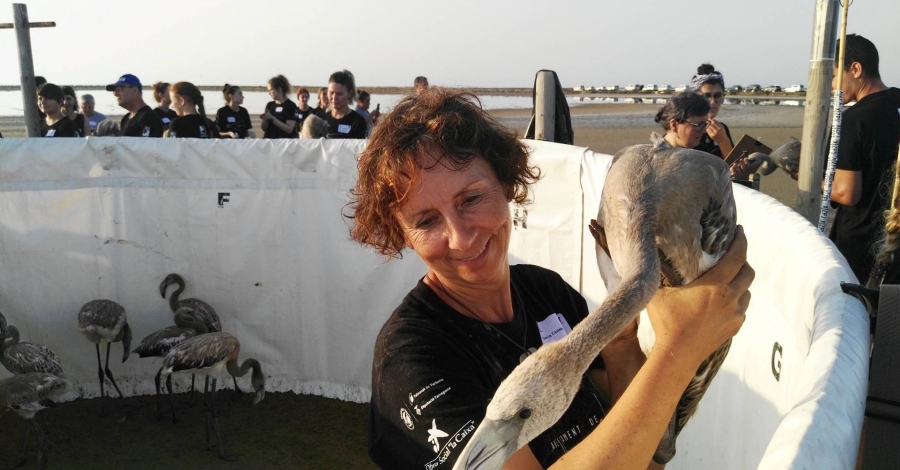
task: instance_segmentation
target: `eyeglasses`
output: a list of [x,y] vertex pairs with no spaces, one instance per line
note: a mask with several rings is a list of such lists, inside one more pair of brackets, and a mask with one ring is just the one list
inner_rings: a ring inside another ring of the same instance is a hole
[[713,101],[713,100],[717,103],[723,103],[724,101],[724,93],[720,92],[718,92],[714,94],[707,93],[703,93],[704,98],[708,100],[709,101]]
[[698,132],[702,132],[705,131],[709,124],[707,120],[703,122],[698,124],[687,121],[685,121],[684,124],[688,124],[694,127]]

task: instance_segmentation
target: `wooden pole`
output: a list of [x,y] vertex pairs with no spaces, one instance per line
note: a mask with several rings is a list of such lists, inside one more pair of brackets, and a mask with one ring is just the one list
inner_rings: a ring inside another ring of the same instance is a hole
[[831,83],[834,71],[835,49],[837,38],[839,4],[838,0],[817,0],[814,30],[813,47],[808,79],[802,135],[801,158],[798,181],[797,211],[815,225],[819,219],[822,193],[822,170],[825,165]]
[[555,123],[556,85],[552,71],[542,71],[538,73],[536,82],[535,117],[535,140],[554,141],[555,137]]
[[40,137],[40,116],[37,104],[35,78],[28,21],[27,6],[23,4],[13,4],[14,22],[18,45],[20,72],[20,79],[26,128],[28,137]]

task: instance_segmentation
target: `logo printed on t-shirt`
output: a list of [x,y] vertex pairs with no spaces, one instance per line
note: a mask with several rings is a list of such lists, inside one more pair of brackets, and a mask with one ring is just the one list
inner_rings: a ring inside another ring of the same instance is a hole
[[[426,463],[424,467],[427,470],[433,470],[445,463],[452,453],[458,448],[461,450],[465,439],[475,431],[476,426],[474,421],[470,420],[455,432],[453,436],[449,436],[444,447],[435,451],[439,454],[433,460]],[[432,440],[429,437],[429,442]],[[439,432],[444,432],[439,430]]]
[[151,131],[149,126],[145,126],[143,129],[142,136],[145,137],[149,137]]
[[413,430],[415,426],[411,416],[405,408],[401,408],[400,414],[401,418],[405,425],[409,430]]
[[440,449],[439,438],[449,437],[449,434],[437,428],[436,423],[436,419],[433,419],[431,429],[428,430],[428,436],[427,442],[432,443],[434,452],[438,453]]

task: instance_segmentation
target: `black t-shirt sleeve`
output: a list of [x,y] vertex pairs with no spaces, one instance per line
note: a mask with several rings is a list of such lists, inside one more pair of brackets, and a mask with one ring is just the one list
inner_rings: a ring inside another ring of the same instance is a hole
[[861,121],[851,112],[849,116],[845,115],[841,128],[840,140],[838,148],[838,156],[835,169],[853,171],[863,171],[866,165],[864,161],[865,155],[864,145],[866,141],[862,127]]
[[207,124],[207,128],[209,129],[209,134],[210,132],[209,138],[221,138],[221,135],[216,126],[216,123],[211,120],[207,118],[206,120]]
[[381,362],[373,368],[373,405],[370,409],[369,452],[373,461],[382,468],[402,469],[409,468],[425,469],[429,463],[441,463],[440,468],[451,468],[467,441],[465,437],[472,433],[483,418],[488,402],[494,393],[474,378],[471,370],[450,344],[443,344],[439,337],[429,344],[419,342],[380,355]]
[[224,132],[228,131],[227,112],[227,107],[223,107],[218,110],[215,119],[215,123],[216,127],[220,132]]

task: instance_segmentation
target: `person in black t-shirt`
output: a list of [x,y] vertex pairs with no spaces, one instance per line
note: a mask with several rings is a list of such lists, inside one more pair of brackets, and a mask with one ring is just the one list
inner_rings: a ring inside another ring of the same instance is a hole
[[240,106],[244,99],[242,91],[239,87],[227,84],[223,88],[223,95],[227,105],[218,110],[216,115],[215,122],[218,130],[222,137],[229,137],[239,139],[256,137],[248,111],[244,108]]
[[[398,256],[407,246],[426,264],[427,272],[385,323],[375,343],[369,428],[369,455],[381,468],[451,469],[479,426],[500,383],[532,352],[546,358],[546,344],[561,340],[589,318],[585,299],[557,274],[535,266],[509,266],[508,253],[512,227],[510,202],[524,203],[541,171],[528,163],[528,152],[515,133],[503,128],[476,104],[474,96],[433,87],[428,93],[405,97],[379,123],[379,129],[358,157],[358,177],[347,212],[352,238],[388,257]],[[676,288],[662,288],[647,307],[658,339],[650,355],[645,357],[638,345],[635,320],[597,354],[566,354],[566,360],[578,360],[580,380],[559,421],[521,448],[515,436],[506,435],[515,447],[498,451],[511,468],[545,468],[554,463],[562,468],[636,467],[648,465],[687,385],[703,360],[740,329],[754,273],[745,262],[746,239],[739,230],[732,246],[722,259],[696,283]],[[609,402],[625,410],[641,409],[641,418],[635,421],[631,412],[607,414]],[[549,410],[522,410],[511,414],[524,421]],[[489,462],[490,469],[503,462]]]
[[140,81],[135,75],[125,74],[114,84],[107,85],[106,90],[114,92],[118,105],[130,112],[121,119],[121,135],[135,137],[162,137],[164,129],[160,117],[142,100],[142,86]]
[[328,126],[327,138],[338,139],[342,138],[357,139],[366,139],[368,127],[365,119],[350,107],[355,98],[357,93],[354,76],[349,70],[342,70],[332,74],[329,79],[328,96],[331,107],[330,111],[325,115]]
[[314,113],[314,108],[310,107],[308,103],[310,96],[308,89],[304,88],[300,88],[295,92],[298,99],[298,126],[301,130],[303,128],[303,124],[308,116]]
[[268,80],[267,88],[270,96],[273,100],[266,105],[265,112],[259,116],[262,121],[261,126],[264,132],[264,138],[270,139],[275,138],[298,138],[298,108],[288,97],[291,89],[290,84],[284,76],[279,75]]
[[893,175],[892,167],[896,163],[900,141],[900,89],[887,87],[880,78],[878,51],[872,42],[861,36],[851,34],[846,36],[845,63],[842,86],[844,104],[855,101],[855,105],[846,109],[843,113],[838,156],[830,200],[838,205],[829,236],[846,259],[860,282],[866,283],[874,264],[873,244],[883,232],[884,223],[883,212],[889,207],[890,185]]
[[317,96],[318,100],[316,108],[314,108],[312,112],[321,119],[325,120],[329,111],[329,104],[328,91],[327,87],[321,87],[318,91]]
[[158,115],[162,122],[164,127],[164,131],[168,130],[171,122],[179,116],[173,109],[170,109],[171,101],[169,91],[170,84],[165,82],[157,82],[152,85],[154,93],[154,98],[158,105],[158,106],[152,110]]
[[170,87],[169,92],[172,106],[178,114],[177,118],[171,122],[169,129],[165,132],[166,137],[191,138],[221,138],[216,125],[206,117],[203,97],[199,89],[190,82],[178,82]]
[[76,126],[81,132],[81,136],[86,136],[91,135],[91,130],[83,114],[79,113],[78,104],[75,91],[71,86],[63,86],[62,88],[64,95],[63,112],[66,117],[74,122]]
[[63,112],[64,93],[60,87],[51,83],[45,83],[38,92],[38,104],[40,109],[45,116],[44,121],[45,126],[42,129],[42,137],[83,137],[82,132],[71,119],[67,118]]
[[734,146],[730,131],[727,125],[715,119],[719,112],[725,98],[725,87],[723,75],[710,64],[702,64],[698,69],[696,75],[692,78],[690,86],[691,90],[702,95],[709,101],[711,108],[709,114],[706,132],[701,139],[700,144],[695,149],[707,152],[722,158],[728,155]]

